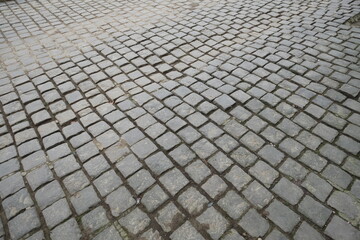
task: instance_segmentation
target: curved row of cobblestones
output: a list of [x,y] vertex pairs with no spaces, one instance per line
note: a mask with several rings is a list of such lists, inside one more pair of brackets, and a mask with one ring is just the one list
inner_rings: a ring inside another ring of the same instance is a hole
[[360,1],[226,0],[151,0],[25,1],[0,1],[1,28],[0,51],[0,239],[196,239],[340,239],[359,240],[360,206],[360,28],[345,22],[360,11]]

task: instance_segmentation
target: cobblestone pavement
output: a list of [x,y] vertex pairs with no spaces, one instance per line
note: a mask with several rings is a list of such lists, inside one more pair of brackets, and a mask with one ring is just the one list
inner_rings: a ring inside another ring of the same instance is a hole
[[286,239],[307,240],[328,239],[359,240],[360,208],[360,28],[345,24],[348,19],[360,11],[360,1],[344,0],[216,0],[131,0],[89,0],[85,1],[55,0],[21,0],[0,2],[1,27],[0,120],[0,239],[152,239],[194,240],[209,239]]

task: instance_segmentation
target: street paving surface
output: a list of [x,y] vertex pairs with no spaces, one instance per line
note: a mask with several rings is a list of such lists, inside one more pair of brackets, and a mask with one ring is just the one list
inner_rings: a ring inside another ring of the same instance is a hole
[[325,239],[360,240],[360,27],[346,23],[360,11],[360,1],[344,0],[130,0],[88,0],[84,1],[58,0],[10,0],[0,2],[0,66],[0,239],[102,239],[106,240],[125,239],[154,240],[161,239],[184,240],[219,239],[314,240]]

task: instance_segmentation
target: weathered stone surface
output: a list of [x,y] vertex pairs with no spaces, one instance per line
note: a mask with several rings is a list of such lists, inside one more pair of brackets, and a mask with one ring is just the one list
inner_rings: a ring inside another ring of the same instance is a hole
[[0,43],[0,207],[3,211],[0,227],[0,239],[188,239],[328,239],[358,239],[360,184],[360,110],[359,29],[347,21],[359,10],[358,1],[276,1],[217,1],[213,0],[191,1],[164,0],[160,1],[51,1],[0,1],[2,36]]

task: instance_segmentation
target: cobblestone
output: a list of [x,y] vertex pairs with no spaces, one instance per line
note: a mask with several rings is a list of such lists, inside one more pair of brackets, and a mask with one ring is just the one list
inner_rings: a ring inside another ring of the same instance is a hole
[[294,239],[309,239],[320,240],[324,239],[321,235],[320,233],[319,233],[313,228],[308,224],[305,222],[303,222],[300,226],[296,233],[295,232]]
[[301,202],[299,205],[299,210],[312,221],[316,224],[322,227],[330,216],[331,214],[331,210],[327,208],[312,198],[308,196],[306,196]]
[[235,186],[236,189],[240,191],[247,183],[251,181],[252,178],[239,167],[237,166],[235,166],[231,168],[231,169],[225,176],[225,177],[231,184]]
[[71,211],[65,199],[60,199],[60,200],[56,202],[50,206],[45,209],[44,209],[43,213],[47,224],[50,228],[52,228],[61,222],[66,219],[71,215]]
[[294,227],[300,220],[300,217],[290,209],[288,207],[276,200],[273,201],[266,210],[269,212],[269,219],[275,223],[283,230],[286,232],[290,232]]
[[344,24],[360,10],[358,1],[285,1],[214,0],[194,1],[69,1],[65,0],[43,1],[16,1],[0,2],[0,12],[2,28],[0,44],[0,239],[253,239],[359,239],[360,160],[360,112],[359,31],[356,26]]
[[40,226],[40,222],[35,209],[34,208],[30,208],[25,211],[21,213],[9,221],[9,229],[11,238],[17,239],[34,229]]
[[100,201],[96,194],[96,193],[92,187],[90,186],[78,192],[73,196],[71,198],[72,205],[74,206],[76,212],[80,215],[85,212]]
[[264,236],[267,231],[269,228],[269,223],[259,214],[254,209],[250,209],[244,216],[240,221],[239,224],[250,236],[255,237],[259,237]]
[[134,208],[136,209],[134,210],[124,217],[119,220],[119,223],[127,229],[130,233],[135,235],[139,232],[146,228],[147,226],[150,222],[150,220],[145,213],[138,208]]
[[289,239],[283,234],[279,231],[275,229],[276,230],[274,230],[267,236],[266,240],[273,240],[277,239],[286,240]]
[[233,191],[229,191],[222,199],[218,201],[218,205],[225,210],[227,214],[234,219],[238,219],[247,209],[249,205],[246,201],[235,192]]
[[297,204],[302,196],[303,196],[303,192],[299,187],[292,183],[288,180],[285,178],[283,178],[274,186],[273,191],[289,203],[293,205]]
[[185,170],[189,175],[196,183],[200,183],[201,182],[207,177],[211,174],[211,172],[210,170],[202,161],[198,160],[187,166]]
[[91,211],[82,217],[81,221],[86,229],[89,231],[93,232],[97,230],[105,225],[109,222],[106,215],[106,210],[101,206],[100,206]]
[[159,178],[160,182],[162,182],[169,192],[173,195],[177,194],[184,186],[188,184],[189,181],[188,180],[177,168],[175,168],[169,171],[161,177]]
[[334,191],[330,197],[329,198],[327,202],[330,206],[334,208],[344,215],[344,218],[353,223],[356,224],[359,222],[359,214],[360,208],[358,202],[354,200],[351,196],[345,193],[337,191]]
[[118,216],[136,203],[136,202],[132,197],[129,191],[124,187],[120,187],[107,196],[106,201],[110,208],[111,212],[113,216]]
[[206,181],[202,186],[202,187],[207,193],[210,197],[215,198],[217,197],[225,191],[227,187],[226,183],[217,175],[214,175]]
[[322,201],[326,201],[325,200],[333,189],[331,185],[328,183],[322,178],[318,176],[313,173],[310,173],[303,182],[302,186],[304,187],[316,197],[320,200]]
[[144,204],[148,211],[152,211],[158,207],[160,205],[166,200],[168,199],[168,197],[164,191],[158,186],[156,186],[154,187],[143,195],[142,202]]
[[175,240],[179,240],[185,238],[191,240],[200,240],[205,239],[191,224],[189,221],[187,221],[175,231],[170,235],[170,239]]
[[335,215],[325,230],[325,234],[329,236],[334,239],[348,239],[348,240],[352,239],[356,239],[360,237],[360,231],[355,228],[339,217]]
[[335,187],[339,187],[343,189],[346,189],[352,180],[351,176],[340,168],[334,165],[328,165],[324,170],[322,175],[330,181]]
[[122,239],[119,234],[115,227],[111,226],[112,227],[107,228],[97,235],[94,239],[99,240],[113,239],[116,240],[122,240]]
[[132,189],[138,194],[142,193],[143,192],[152,185],[155,181],[155,180],[147,170],[143,169],[141,169],[141,170],[137,172],[128,179],[128,182]]
[[169,203],[159,211],[156,220],[160,225],[165,232],[169,232],[175,229],[181,223],[184,216],[177,208],[173,203]]
[[260,181],[268,187],[272,186],[271,185],[278,176],[279,175],[278,172],[271,167],[269,165],[262,161],[258,161],[249,171],[250,175],[251,174]]
[[80,239],[81,235],[81,233],[78,225],[75,219],[71,218],[71,219],[60,225],[51,231],[51,238],[54,239],[58,240],[63,239]]

